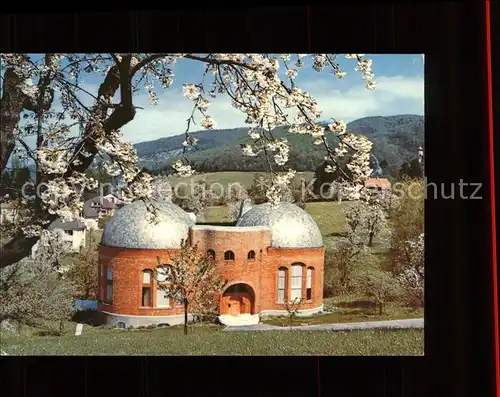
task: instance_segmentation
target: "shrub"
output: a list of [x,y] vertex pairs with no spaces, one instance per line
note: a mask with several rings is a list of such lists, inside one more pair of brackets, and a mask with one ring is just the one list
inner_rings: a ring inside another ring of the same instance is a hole
[[111,217],[109,216],[104,216],[100,218],[99,217],[98,224],[99,229],[104,229],[105,225],[109,219]]
[[60,276],[55,270],[45,263],[35,262],[28,259],[0,270],[0,277],[0,321],[7,320],[14,320],[22,324],[35,325],[41,320],[64,320],[69,318],[75,311],[73,300],[71,284]]
[[359,244],[355,244],[351,238],[341,238],[335,242],[331,250],[325,259],[325,283],[324,292],[325,296],[336,296],[347,293],[352,292],[355,286],[353,282],[356,274],[366,256],[366,250],[364,245]]
[[400,296],[401,294],[401,288],[397,279],[393,277],[390,273],[377,268],[373,268],[366,271],[359,275],[356,281],[356,283],[362,293],[376,302],[379,308],[379,315],[383,314],[386,303]]
[[71,257],[72,262],[66,275],[67,279],[73,284],[75,297],[76,298],[87,300],[92,300],[97,299],[98,295],[98,255],[96,250],[91,246],[85,250]]

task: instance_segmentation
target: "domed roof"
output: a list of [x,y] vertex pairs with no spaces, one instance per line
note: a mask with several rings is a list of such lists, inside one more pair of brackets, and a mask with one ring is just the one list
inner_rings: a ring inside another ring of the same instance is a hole
[[[189,229],[194,223],[190,216],[179,207],[168,200],[163,200],[159,201],[153,200],[146,205],[145,201],[140,200],[127,205],[116,211],[115,215],[108,220],[104,228],[101,244],[107,246],[136,249],[165,249],[180,248],[181,240],[188,237]],[[154,208],[156,217],[154,222],[151,221],[151,208]]]
[[323,247],[323,241],[321,233],[317,225],[310,215],[299,207],[293,204],[283,202],[273,209],[269,203],[256,206],[244,213],[237,222],[236,226],[267,226],[271,228],[272,232],[272,239],[271,243],[273,247],[286,248],[318,248]]

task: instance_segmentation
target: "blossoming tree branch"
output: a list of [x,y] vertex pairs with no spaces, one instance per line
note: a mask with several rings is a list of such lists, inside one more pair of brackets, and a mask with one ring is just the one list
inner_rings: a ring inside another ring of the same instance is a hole
[[[126,185],[125,194],[129,200],[142,199],[147,201],[153,193],[154,179],[139,167],[137,155],[131,143],[123,141],[120,130],[133,119],[139,109],[134,105],[134,95],[146,90],[153,105],[158,103],[158,90],[166,90],[174,83],[176,62],[181,59],[207,65],[198,81],[187,82],[183,85],[185,97],[192,102],[192,113],[187,115],[184,147],[196,146],[197,141],[189,134],[196,115],[201,115],[201,125],[207,129],[216,128],[216,121],[210,115],[210,103],[215,97],[226,95],[231,99],[233,107],[245,114],[252,143],[242,147],[243,155],[254,156],[261,154],[267,159],[272,182],[266,195],[272,204],[279,202],[282,193],[296,172],[287,168],[289,145],[286,139],[275,139],[272,129],[281,125],[289,125],[289,134],[309,134],[316,144],[325,146],[328,173],[337,170],[344,191],[357,196],[371,171],[369,164],[371,144],[365,137],[354,135],[346,131],[346,124],[341,120],[334,120],[326,127],[319,124],[321,113],[314,97],[295,85],[295,78],[304,66],[304,58],[311,57],[314,71],[331,73],[332,78],[342,78],[347,73],[340,69],[337,54],[114,54],[62,54],[48,53],[34,56],[27,54],[1,54],[1,75],[2,81],[0,141],[0,173],[4,172],[12,153],[31,159],[36,164],[36,186],[44,185],[44,190],[19,201],[21,218],[9,229],[7,242],[2,244],[2,267],[12,264],[27,256],[43,230],[58,217],[68,220],[83,206],[83,189],[94,189],[98,183],[86,175],[86,171],[96,159],[102,158],[107,174],[121,178]],[[363,59],[363,54],[346,54],[370,90],[375,87],[370,59]],[[183,177],[196,171],[185,154],[172,166]],[[96,92],[89,92],[83,82],[88,75],[102,76]],[[348,175],[338,166],[339,158],[343,157],[349,152]],[[27,136],[35,136],[35,148],[26,143]],[[87,96],[92,105],[86,105],[81,98]],[[74,132],[76,126],[80,127],[78,133]]]

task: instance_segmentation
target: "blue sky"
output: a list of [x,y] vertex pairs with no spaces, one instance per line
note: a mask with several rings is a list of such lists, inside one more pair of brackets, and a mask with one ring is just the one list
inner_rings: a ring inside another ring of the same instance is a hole
[[[318,101],[322,114],[322,119],[338,118],[347,122],[363,117],[372,116],[386,116],[402,114],[424,114],[424,73],[423,58],[421,54],[375,55],[367,54],[373,61],[372,67],[378,87],[372,91],[366,89],[360,73],[355,71],[356,61],[340,57],[340,65],[347,74],[343,79],[339,80],[327,71],[317,73],[310,67],[312,60],[305,57],[305,67],[300,69],[296,82],[299,87],[311,93]],[[182,84],[187,83],[198,83],[205,65],[199,62],[188,60],[181,60],[172,68],[175,74],[174,83],[169,89],[158,92],[159,104],[155,106],[151,105],[146,92],[141,92],[134,100],[135,105],[145,108],[137,111],[135,118],[122,129],[125,139],[134,143],[151,140],[183,133],[192,108],[191,102],[182,95]],[[213,100],[207,112],[215,119],[218,129],[245,126],[245,116],[230,105],[230,100],[223,95]],[[95,95],[102,78],[99,74],[86,75],[83,87]],[[202,128],[192,125],[192,132]],[[90,97],[85,102],[90,103]]]
[[[348,59],[341,59],[341,65],[347,74],[341,81],[325,71],[320,73],[316,72],[310,67],[311,59],[307,58],[305,67],[300,70],[296,82],[298,86],[310,92],[317,100],[323,113],[321,119],[338,118],[348,122],[365,116],[387,116],[401,114],[424,114],[424,71],[423,60],[421,54],[401,55],[366,55],[373,60],[373,69],[378,87],[372,91],[366,89],[360,73],[354,71],[355,61]],[[139,110],[134,120],[124,127],[123,131],[125,138],[134,142],[157,139],[162,137],[176,135],[183,132],[186,127],[186,120],[190,113],[192,103],[182,96],[182,83],[198,83],[204,68],[203,64],[191,61],[179,61],[174,70],[175,76],[174,83],[170,88],[159,95],[159,105],[150,106],[145,93],[136,100],[145,110]],[[231,106],[227,97],[219,97],[209,106],[209,113],[217,123],[217,128],[233,128],[244,126],[245,116]],[[192,130],[202,129],[194,125]]]

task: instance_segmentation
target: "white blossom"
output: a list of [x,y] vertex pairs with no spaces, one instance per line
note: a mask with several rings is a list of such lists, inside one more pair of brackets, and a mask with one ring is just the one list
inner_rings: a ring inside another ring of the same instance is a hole
[[197,87],[193,84],[184,84],[183,87],[184,92],[184,96],[191,100],[193,100],[197,99],[199,95],[199,91]]
[[293,69],[288,69],[286,73],[287,77],[291,79],[295,79],[297,75],[297,70]]
[[205,129],[210,130],[215,128],[216,124],[213,118],[212,117],[207,115],[208,116],[204,116],[201,121],[201,124]]
[[330,131],[338,133],[344,133],[346,130],[346,124],[344,121],[340,120],[336,121],[334,121],[330,124],[328,126],[330,130]]
[[[111,72],[116,69],[115,59],[120,61],[126,54],[44,54],[36,59],[25,54],[0,54],[2,71],[11,68],[19,77],[19,89],[28,101],[38,100],[40,80],[47,79],[50,83],[43,99],[50,106],[43,112],[41,131],[36,120],[28,118],[18,125],[15,133],[21,137],[31,135],[36,131],[39,136],[34,153],[37,171],[45,186],[40,198],[42,211],[67,218],[81,208],[83,192],[96,184],[85,176],[85,165],[89,159],[103,157],[102,164],[105,171],[128,185],[124,193],[128,200],[152,197],[152,178],[139,167],[137,154],[131,143],[124,141],[120,130],[113,130],[109,127],[120,108],[122,89],[119,80],[103,89],[104,82],[114,78]],[[131,70],[139,67],[130,78],[134,94],[145,91],[153,105],[160,103],[158,91],[170,87],[175,76],[173,70],[179,60],[203,63],[207,71],[194,83],[186,82],[183,86],[183,96],[192,101],[193,113],[189,120],[194,120],[201,113],[201,126],[206,129],[214,129],[217,121],[206,113],[212,99],[219,95],[229,96],[232,106],[245,115],[253,144],[242,147],[243,154],[253,156],[263,152],[268,153],[279,167],[285,166],[289,159],[290,146],[288,140],[270,138],[268,133],[278,126],[289,125],[289,133],[307,134],[315,144],[328,146],[328,154],[331,170],[335,170],[336,159],[350,153],[348,167],[354,177],[344,181],[346,191],[361,197],[363,181],[370,173],[369,161],[371,144],[366,138],[347,133],[345,123],[336,120],[327,127],[329,131],[325,136],[325,128],[319,125],[321,114],[318,102],[312,95],[296,85],[297,70],[305,66],[304,58],[310,55],[314,71],[327,70],[331,76],[341,78],[346,74],[338,65],[335,54],[206,54],[202,55],[181,53],[163,54],[129,54]],[[369,89],[376,87],[371,60],[363,58],[363,54],[347,54],[345,58],[352,59]],[[27,235],[39,233],[44,221],[29,223],[35,218],[28,214],[20,225]],[[276,178],[268,196],[273,203],[284,190],[281,185],[288,183],[290,178]],[[188,161],[175,161],[173,167],[179,175],[192,175],[194,171]],[[82,83],[91,77],[100,79],[97,90],[90,92]],[[196,146],[197,140],[187,135],[183,145],[187,147]],[[33,204],[26,199],[24,206],[29,214]],[[81,124],[80,133],[74,134],[73,124]],[[53,91],[57,96],[57,102],[50,102]],[[86,102],[76,101],[82,96],[88,97]],[[132,117],[142,109],[134,107]]]
[[256,152],[254,152],[254,148],[250,145],[249,144],[245,144],[241,146],[241,148],[243,155],[251,157],[254,157],[258,155],[258,153]]
[[176,160],[172,165],[173,169],[176,171],[179,176],[186,177],[191,176],[195,171],[189,164],[185,164],[180,160]]
[[251,138],[255,140],[260,138],[261,136],[259,132],[256,129],[252,128],[251,128],[248,133],[248,134]]

